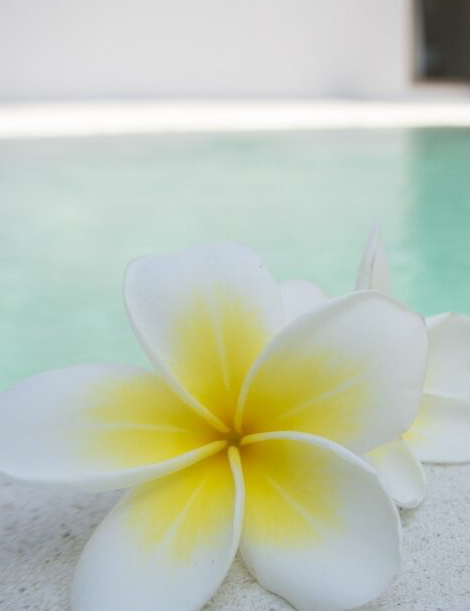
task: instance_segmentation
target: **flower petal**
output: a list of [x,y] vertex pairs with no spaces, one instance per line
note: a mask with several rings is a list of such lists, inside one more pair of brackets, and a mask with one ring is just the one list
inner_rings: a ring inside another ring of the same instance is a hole
[[199,408],[204,405],[217,420],[226,424],[225,431],[231,426],[237,397],[244,378],[252,363],[268,340],[284,324],[284,312],[279,288],[255,254],[248,248],[227,244],[199,246],[167,256],[148,256],[136,260],[128,266],[125,284],[125,299],[131,321],[138,337],[157,369],[178,380],[190,394]]
[[334,611],[359,606],[381,594],[397,573],[400,559],[401,525],[395,505],[382,486],[373,468],[363,460],[336,444],[311,435],[289,432],[255,434],[245,438],[241,453],[246,487],[246,512],[241,544],[242,557],[263,587],[286,598],[298,611]]
[[287,320],[289,322],[297,318],[315,307],[328,301],[328,298],[321,289],[312,283],[299,280],[291,280],[281,284],[280,288]]
[[229,448],[230,464],[225,452],[178,472],[136,489],[115,508],[99,527],[86,546],[77,569],[72,594],[72,611],[195,611],[201,608],[216,590],[230,567],[238,545],[243,518],[244,491],[238,452],[235,448]]
[[423,467],[406,442],[401,439],[397,439],[369,453],[366,458],[377,470],[389,492],[399,506],[405,508],[417,507],[424,499],[426,487],[426,479]]
[[421,461],[432,463],[461,463],[470,461],[470,401],[445,395],[441,395],[425,392],[423,396],[422,404],[417,417],[411,428],[403,436]]
[[468,399],[470,395],[470,318],[456,313],[446,313],[426,319],[429,336],[429,350],[428,371],[425,383],[426,391],[448,394]]
[[362,257],[356,281],[356,290],[365,289],[374,289],[387,294],[391,293],[390,278],[387,260],[384,252],[378,227],[376,225],[372,230],[368,238]]
[[155,374],[133,367],[121,365],[90,365],[70,367],[33,376],[21,382],[0,396],[0,470],[11,476],[31,483],[66,486],[89,490],[117,489],[160,476],[210,455],[224,447],[224,442],[217,441],[218,433],[190,408]]
[[236,417],[237,429],[247,434],[275,430],[292,430],[305,432],[331,439],[361,454],[369,451],[396,438],[412,424],[419,405],[426,364],[427,334],[422,319],[390,298],[372,291],[363,291],[333,300],[291,323],[268,345],[249,373],[242,391]]

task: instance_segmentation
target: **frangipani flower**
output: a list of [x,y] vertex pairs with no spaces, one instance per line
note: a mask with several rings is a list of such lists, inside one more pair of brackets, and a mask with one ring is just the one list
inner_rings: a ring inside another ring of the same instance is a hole
[[239,546],[244,560],[262,585],[285,598],[300,611],[330,611],[358,606],[379,595],[396,574],[400,553],[400,521],[394,504],[373,469],[360,455],[392,440],[409,427],[417,411],[424,377],[427,336],[422,319],[390,298],[368,290],[334,300],[288,325],[280,290],[257,257],[247,249],[232,245],[200,246],[165,257],[145,257],[130,263],[125,280],[125,300],[132,325],[155,370],[122,365],[77,366],[36,375],[11,388],[0,397],[0,467],[3,472],[26,482],[91,490],[132,488],[99,527],[86,546],[77,569],[72,596],[73,611],[197,611],[211,597],[226,574]]
[[[409,498],[408,505],[412,506],[419,503],[424,496],[425,480],[420,461],[434,463],[457,463],[470,461],[470,318],[456,313],[446,313],[426,318],[429,340],[427,374],[425,379],[423,396],[417,418],[407,432],[399,439],[370,455],[371,459],[392,483],[396,492]],[[391,295],[389,270],[377,227],[371,233],[363,255],[356,283],[356,289],[376,289]]]
[[[399,438],[368,454],[367,458],[376,466],[398,504],[403,507],[415,507],[423,500],[426,486],[425,474],[420,461],[438,463],[470,462],[470,318],[454,313],[446,313],[426,319],[429,338],[428,364],[420,410],[410,429]],[[373,289],[386,294],[391,294],[388,265],[382,246],[378,229],[374,227],[364,250],[356,281],[356,290]],[[292,319],[327,302],[329,298],[315,285],[301,281],[291,281],[282,286],[284,301]]]

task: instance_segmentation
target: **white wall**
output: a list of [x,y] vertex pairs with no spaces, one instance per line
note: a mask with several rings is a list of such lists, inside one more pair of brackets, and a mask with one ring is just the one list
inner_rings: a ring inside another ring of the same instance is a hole
[[400,96],[407,90],[410,70],[409,47],[410,0],[0,0],[0,100],[67,98],[221,96]]

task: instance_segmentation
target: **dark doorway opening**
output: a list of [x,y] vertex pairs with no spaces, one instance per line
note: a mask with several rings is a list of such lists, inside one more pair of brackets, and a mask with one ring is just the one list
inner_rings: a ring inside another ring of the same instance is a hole
[[416,20],[415,25],[416,42],[415,75],[418,80],[448,82],[470,82],[470,0],[416,0],[415,9]]

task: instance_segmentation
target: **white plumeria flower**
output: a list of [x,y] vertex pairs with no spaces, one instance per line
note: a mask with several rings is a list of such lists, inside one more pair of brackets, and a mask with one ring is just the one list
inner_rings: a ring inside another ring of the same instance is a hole
[[125,365],[78,366],[36,375],[11,388],[0,397],[0,470],[26,482],[94,491],[133,487],[91,537],[78,564],[71,602],[74,611],[197,611],[209,600],[227,573],[239,545],[243,559],[263,586],[287,599],[298,611],[330,611],[355,607],[378,596],[393,579],[399,565],[401,527],[396,507],[372,466],[358,456],[394,439],[413,422],[421,397],[428,337],[422,319],[390,298],[373,291],[363,291],[335,300],[287,325],[281,292],[259,259],[247,248],[231,245],[200,246],[168,256],[139,258],[129,265],[125,281],[125,300],[131,323],[154,368],[152,372]]
[[[434,463],[457,463],[470,461],[470,318],[454,313],[446,313],[426,319],[429,338],[428,364],[420,410],[410,429],[399,438],[368,454],[368,459],[376,466],[397,503],[403,507],[416,507],[424,499],[426,483],[424,471],[420,461]],[[356,281],[356,290],[374,289],[386,294],[391,294],[388,265],[382,245],[378,228],[373,228],[363,253]],[[291,318],[325,303],[329,299],[319,288],[307,282],[293,281],[283,285],[284,301],[290,308]]]
[[[370,455],[374,463],[387,477],[398,494],[409,497],[408,506],[417,505],[424,498],[425,480],[420,461],[434,463],[456,463],[470,461],[470,318],[456,313],[445,313],[426,319],[429,339],[428,364],[420,410],[410,429],[399,439]],[[374,228],[365,247],[356,282],[356,289],[376,289],[391,295],[390,275],[378,228]]]

